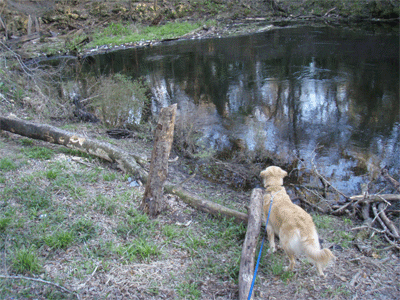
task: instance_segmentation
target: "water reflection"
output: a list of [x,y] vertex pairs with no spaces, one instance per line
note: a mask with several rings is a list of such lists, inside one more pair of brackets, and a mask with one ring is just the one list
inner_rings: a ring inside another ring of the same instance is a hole
[[121,72],[135,77],[145,76],[152,86],[154,96],[152,108],[154,114],[162,107],[174,103],[179,103],[180,116],[190,116],[186,122],[194,122],[204,130],[204,140],[212,147],[219,149],[231,146],[232,139],[242,139],[249,150],[263,148],[289,159],[299,157],[308,160],[317,151],[320,167],[325,174],[336,178],[338,187],[351,192],[357,192],[359,183],[366,179],[362,177],[366,171],[374,172],[384,165],[390,167],[392,173],[398,173],[400,165],[398,154],[400,149],[399,122],[399,35],[369,34],[340,29],[303,27],[280,29],[241,37],[195,41],[174,42],[144,49],[132,49],[94,56],[94,63],[85,65],[84,72],[97,75]]

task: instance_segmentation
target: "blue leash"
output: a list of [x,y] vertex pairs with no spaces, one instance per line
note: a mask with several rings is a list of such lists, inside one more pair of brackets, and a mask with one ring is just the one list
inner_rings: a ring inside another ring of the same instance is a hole
[[[258,257],[254,273],[252,282],[249,293],[248,300],[250,300],[252,295],[252,293],[254,286],[257,273],[261,256],[265,237],[265,235],[262,240],[261,246],[260,248]],[[271,195],[271,200],[268,214],[265,226],[265,231],[267,228],[267,226],[269,219],[272,206],[273,198],[274,197],[276,193],[273,195]],[[278,190],[277,194],[279,192]]]

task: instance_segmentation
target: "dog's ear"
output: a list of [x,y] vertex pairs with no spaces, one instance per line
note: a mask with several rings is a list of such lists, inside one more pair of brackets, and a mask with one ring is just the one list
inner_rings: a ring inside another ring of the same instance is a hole
[[281,169],[280,168],[282,178],[286,177],[288,174],[287,172]]
[[260,176],[261,178],[265,178],[267,175],[267,170],[263,170],[262,172],[261,170]]

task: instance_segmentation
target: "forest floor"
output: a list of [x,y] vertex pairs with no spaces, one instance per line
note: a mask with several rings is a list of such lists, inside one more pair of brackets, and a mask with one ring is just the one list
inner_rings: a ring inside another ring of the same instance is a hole
[[[73,150],[1,131],[0,138],[0,299],[237,299],[240,258],[246,227],[224,218],[217,218],[192,208],[173,195],[165,194],[168,210],[156,219],[151,219],[138,210],[144,190],[143,185],[108,162]],[[12,48],[25,60],[39,54],[54,54],[50,46],[61,42],[62,48],[76,36],[91,36],[95,30],[105,28],[112,23],[130,22],[150,25],[162,12],[164,17],[159,24],[172,20],[208,22],[206,27],[187,36],[187,38],[237,34],[255,31],[270,25],[308,22],[342,26],[350,23],[369,27],[367,18],[383,27],[392,26],[393,19],[398,23],[398,6],[391,10],[393,1],[360,1],[235,1],[231,7],[221,1],[197,1],[201,6],[191,1],[159,1],[157,11],[150,7],[154,2],[108,1],[21,1],[0,1],[0,7],[5,4],[1,20],[15,23],[13,32],[8,32]],[[324,215],[308,209],[314,219],[324,246],[330,248],[337,258],[334,264],[325,269],[326,278],[318,277],[315,267],[303,259],[299,260],[294,272],[284,271],[288,261],[281,249],[273,255],[267,254],[268,243],[266,243],[254,290],[254,299],[398,299],[400,292],[400,263],[399,252],[385,242],[377,232],[352,229],[361,225],[357,218]],[[47,122],[73,132],[104,141],[149,160],[153,139],[151,130],[143,129],[131,138],[115,140],[109,137],[101,124],[89,124],[38,118],[27,104],[16,110],[17,103],[4,97],[0,99],[0,112],[6,116],[11,112],[19,117],[39,122]],[[221,183],[213,183],[197,175],[182,185],[184,189],[205,198],[245,213],[252,191],[237,191]],[[179,185],[193,174],[185,159],[180,158],[169,165],[169,182]],[[26,24],[28,15],[40,17],[42,35],[25,42],[21,41],[27,34]],[[386,4],[378,8],[377,3]]]
[[[2,196],[0,221],[1,235],[1,265],[0,298],[6,299],[238,299],[238,276],[241,250],[246,228],[225,218],[217,218],[192,208],[173,195],[165,194],[168,210],[156,219],[150,219],[138,209],[144,192],[143,186],[108,162],[62,147],[8,133],[3,131],[0,135],[0,192]],[[352,229],[360,225],[359,220],[349,217],[337,217],[311,212],[324,246],[330,248],[337,258],[334,264],[325,269],[326,278],[318,277],[315,267],[303,259],[299,260],[294,272],[284,271],[288,261],[282,250],[272,255],[267,254],[268,243],[266,243],[254,290],[254,299],[397,299],[400,291],[400,260],[398,252],[387,244],[377,233]],[[184,184],[183,188],[204,198],[243,212],[250,199],[250,192],[236,191],[222,184],[212,183],[197,175]],[[148,159],[152,148],[150,134],[119,140],[109,139],[103,127],[76,123],[62,126],[73,132],[111,143],[115,146]],[[179,184],[192,175],[184,160],[179,159],[169,165],[169,182]]]

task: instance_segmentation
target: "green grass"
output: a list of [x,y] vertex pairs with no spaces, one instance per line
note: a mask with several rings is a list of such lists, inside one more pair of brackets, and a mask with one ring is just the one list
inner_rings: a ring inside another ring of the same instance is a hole
[[335,233],[334,239],[334,243],[337,244],[338,244],[344,248],[349,248],[351,245],[354,238],[354,237],[353,233],[344,231],[342,230],[337,230]]
[[[142,290],[145,294],[155,296],[162,290],[162,285],[167,286],[189,299],[198,299],[202,293],[198,283],[206,276],[212,276],[217,280],[237,282],[241,245],[245,231],[245,227],[225,218],[215,218],[206,214],[195,216],[190,226],[184,227],[164,221],[169,215],[164,215],[159,219],[152,219],[137,209],[143,193],[128,187],[125,177],[116,171],[96,166],[98,162],[90,166],[78,164],[73,161],[48,159],[61,152],[67,156],[80,154],[59,149],[47,151],[28,142],[24,148],[22,158],[26,159],[28,171],[10,180],[7,173],[7,183],[2,192],[3,199],[0,216],[0,249],[7,249],[6,259],[11,272],[22,274],[33,274],[48,276],[42,272],[48,260],[57,259],[63,260],[61,265],[71,270],[63,279],[49,277],[49,279],[63,285],[72,280],[80,280],[84,282],[97,266],[101,266],[97,271],[108,272],[118,264],[138,264],[167,261],[181,253],[191,261],[185,265],[184,275],[188,277],[183,283],[174,281],[173,275],[166,275],[164,283],[149,284]],[[21,282],[17,284],[18,292],[11,292],[15,287],[0,286],[14,297],[37,297]],[[65,261],[64,257],[73,246],[75,258]],[[58,298],[50,288],[48,293],[43,291],[42,296]],[[182,209],[181,214],[193,215],[193,209]],[[142,280],[133,273],[134,280]]]
[[312,216],[314,222],[318,230],[319,229],[327,229],[331,228],[333,221],[334,223],[334,218],[330,216],[316,214]]
[[26,273],[35,274],[39,273],[42,269],[41,263],[40,263],[36,248],[32,246],[28,248],[24,246],[15,250],[15,254],[12,260],[12,267],[17,273],[24,274]]
[[0,170],[5,171],[9,171],[17,169],[17,166],[15,162],[9,158],[5,157],[5,158],[0,159]]
[[152,257],[156,257],[162,253],[158,248],[157,245],[150,241],[140,238],[134,240],[130,243],[126,245],[123,245],[117,248],[116,251],[119,255],[123,257],[130,262],[140,260],[148,261]]
[[60,230],[46,237],[45,240],[46,245],[54,249],[65,249],[69,247],[74,241],[75,239],[75,235],[73,231],[67,230]]
[[72,225],[72,230],[73,230],[80,241],[87,241],[95,237],[96,233],[96,228],[93,222],[94,221],[89,220],[85,218],[82,218],[78,220]]
[[9,217],[2,217],[4,218],[0,218],[0,232],[3,231],[7,230],[6,229],[12,221],[13,220]]
[[104,45],[120,45],[125,43],[129,43],[141,41],[154,40],[167,39],[179,37],[188,33],[200,27],[200,23],[178,22],[171,22],[161,26],[149,26],[137,27],[137,30],[130,28],[129,25],[111,23],[108,27],[103,30],[96,33],[93,38],[93,41],[86,46],[89,48]]
[[185,282],[180,283],[177,288],[177,293],[180,297],[180,299],[200,299],[201,293],[200,289],[199,288],[200,284],[195,282],[190,283],[192,282],[185,281]]
[[52,158],[54,154],[54,151],[51,149],[43,147],[34,146],[32,147],[22,148],[21,152],[27,157],[33,159],[39,159],[48,160]]
[[25,185],[17,188],[15,190],[16,197],[29,209],[33,209],[37,210],[44,209],[48,208],[51,204],[51,195],[48,190],[41,188],[35,185],[29,185]]
[[291,278],[293,278],[294,274],[295,273],[285,268],[289,265],[289,261],[285,253],[274,253],[272,254],[268,254],[267,256],[263,257],[260,267],[262,270],[268,274],[271,274],[275,276],[280,278],[285,283],[289,282]]

